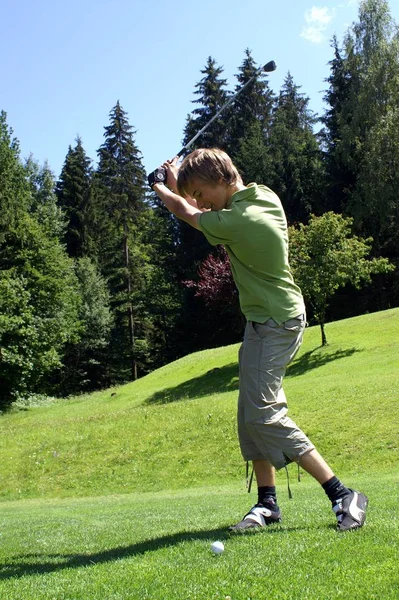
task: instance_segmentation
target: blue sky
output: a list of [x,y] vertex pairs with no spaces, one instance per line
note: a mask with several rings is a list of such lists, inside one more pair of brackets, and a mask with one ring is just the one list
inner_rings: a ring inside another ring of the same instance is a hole
[[[193,109],[194,86],[202,76],[200,72],[211,55],[222,68],[231,90],[236,84],[235,75],[244,58],[244,50],[249,47],[258,66],[274,59],[279,69],[268,77],[272,88],[277,94],[288,71],[310,100],[310,108],[320,115],[323,110],[323,95],[329,70],[328,63],[333,57],[330,41],[334,33],[340,41],[350,25],[357,20],[359,0],[276,0],[202,0],[194,3],[187,0],[72,0],[61,2],[54,0],[16,0],[9,2],[2,2],[2,28],[0,42],[2,69],[0,88],[0,109],[7,112],[7,120],[19,140],[23,159],[31,153],[42,165],[46,159],[58,178],[69,146],[74,145],[76,136],[80,135],[87,153],[96,165],[97,150],[103,141],[104,128],[109,122],[109,112],[118,100],[127,112],[130,124],[136,129],[135,140],[143,156],[143,163],[147,171],[151,171],[167,158],[171,158],[180,148],[187,114]],[[399,1],[390,0],[391,14],[399,23]]]

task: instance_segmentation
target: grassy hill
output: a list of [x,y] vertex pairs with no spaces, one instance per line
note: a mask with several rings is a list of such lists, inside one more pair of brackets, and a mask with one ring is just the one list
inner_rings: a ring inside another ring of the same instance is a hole
[[[244,467],[236,439],[236,404],[238,389],[237,345],[195,353],[168,365],[137,381],[121,387],[85,396],[54,402],[38,408],[2,415],[0,419],[0,498],[4,500],[39,498],[86,496],[205,486],[243,480]],[[319,327],[306,330],[304,344],[288,371],[285,386],[291,417],[302,427],[339,475],[386,472],[398,467],[399,425],[399,308],[328,324],[326,328],[329,345],[321,348]]]

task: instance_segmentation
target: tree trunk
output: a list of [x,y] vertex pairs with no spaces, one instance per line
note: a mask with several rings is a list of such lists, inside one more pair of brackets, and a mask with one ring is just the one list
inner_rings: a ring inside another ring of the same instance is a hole
[[127,283],[128,305],[128,320],[129,324],[130,346],[131,372],[133,380],[137,380],[137,364],[135,360],[135,345],[134,324],[134,320],[133,307],[131,299],[131,279],[129,265],[129,249],[127,232],[127,228],[125,225],[124,247],[125,255],[126,275]]
[[324,322],[320,322],[321,333],[322,341],[322,346],[324,346],[328,344],[327,339],[325,333],[324,326]]

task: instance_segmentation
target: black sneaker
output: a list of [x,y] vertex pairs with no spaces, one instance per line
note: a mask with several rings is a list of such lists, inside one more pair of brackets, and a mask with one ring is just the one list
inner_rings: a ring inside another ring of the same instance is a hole
[[281,522],[281,511],[276,504],[273,509],[266,507],[261,504],[256,504],[243,518],[239,523],[229,528],[229,530],[237,532],[266,527],[269,525]]
[[336,501],[332,507],[337,519],[337,531],[345,531],[355,529],[363,526],[366,518],[365,512],[368,504],[368,498],[362,493],[354,490],[350,490],[350,495]]

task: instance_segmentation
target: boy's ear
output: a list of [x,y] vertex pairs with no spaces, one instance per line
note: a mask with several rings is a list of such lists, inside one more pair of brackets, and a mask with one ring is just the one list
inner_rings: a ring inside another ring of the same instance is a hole
[[189,204],[195,208],[199,209],[197,203],[195,199],[191,197],[186,195],[184,198],[188,203]]

